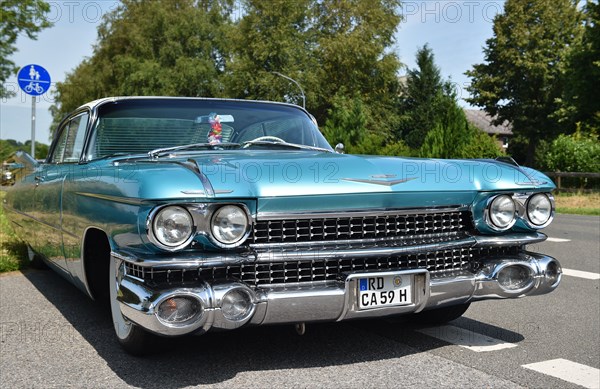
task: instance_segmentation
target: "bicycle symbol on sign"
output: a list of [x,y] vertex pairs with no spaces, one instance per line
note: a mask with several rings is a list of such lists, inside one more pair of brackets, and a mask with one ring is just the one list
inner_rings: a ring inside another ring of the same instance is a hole
[[32,93],[30,92],[34,91],[39,94],[42,94],[44,91],[44,89],[37,83],[30,82],[26,87],[25,85],[25,91],[28,93]]

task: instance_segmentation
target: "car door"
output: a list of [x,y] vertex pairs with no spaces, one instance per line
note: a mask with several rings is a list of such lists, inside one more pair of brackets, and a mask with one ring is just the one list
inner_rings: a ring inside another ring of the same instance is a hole
[[53,264],[66,271],[68,270],[65,259],[62,228],[63,218],[61,202],[64,180],[79,168],[79,162],[84,142],[87,124],[89,117],[88,112],[83,112],[74,116],[65,122],[59,127],[56,140],[53,145],[51,153],[46,163],[41,166],[35,178],[36,184],[34,197],[35,201],[35,210],[38,222],[38,227],[36,231],[36,250],[50,260]]

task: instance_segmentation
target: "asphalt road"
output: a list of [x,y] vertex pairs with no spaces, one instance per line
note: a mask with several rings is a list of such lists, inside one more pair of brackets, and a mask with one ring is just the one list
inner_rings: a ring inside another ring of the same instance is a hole
[[[451,327],[432,328],[433,336],[423,334],[420,329],[389,320],[309,325],[305,336],[297,336],[290,326],[249,328],[232,332],[212,333],[206,336],[181,338],[171,342],[157,344],[157,353],[144,359],[127,356],[114,340],[110,319],[105,311],[52,271],[31,271],[0,276],[0,384],[2,388],[27,387],[119,387],[178,388],[208,385],[219,387],[453,387],[507,387],[580,387],[566,381],[528,369],[524,365],[560,358],[596,369],[600,368],[599,310],[600,304],[600,281],[564,275],[561,287],[552,294],[517,300],[489,301],[473,304],[463,317],[451,323]],[[559,242],[546,242],[532,249],[549,254],[560,260],[564,268],[596,273],[600,271],[600,217],[560,216],[546,232],[550,237],[570,240]],[[486,335],[509,345],[495,351],[478,352],[440,339],[437,335],[457,330],[465,329],[470,336]],[[591,387],[600,385],[597,369],[592,371]]]

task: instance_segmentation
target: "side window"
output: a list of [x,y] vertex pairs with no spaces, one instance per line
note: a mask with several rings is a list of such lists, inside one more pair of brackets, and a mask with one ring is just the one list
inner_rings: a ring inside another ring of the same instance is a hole
[[72,119],[69,124],[69,128],[63,160],[63,162],[78,162],[80,158],[83,148],[88,118],[88,114],[86,113]]
[[60,135],[55,148],[50,160],[51,163],[58,163],[62,162],[63,155],[65,150],[65,146],[69,127],[69,122],[64,127],[60,128],[59,127]]
[[51,159],[51,163],[72,162],[78,162],[80,158],[83,148],[87,124],[89,115],[85,113],[74,118],[67,123],[63,129],[54,152]]

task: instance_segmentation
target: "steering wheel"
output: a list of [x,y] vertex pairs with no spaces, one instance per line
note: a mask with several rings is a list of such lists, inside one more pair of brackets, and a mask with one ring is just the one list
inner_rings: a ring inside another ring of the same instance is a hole
[[244,142],[243,148],[247,148],[249,147],[256,142],[267,141],[272,141],[276,143],[286,143],[283,139],[273,136],[261,136],[250,141]]

